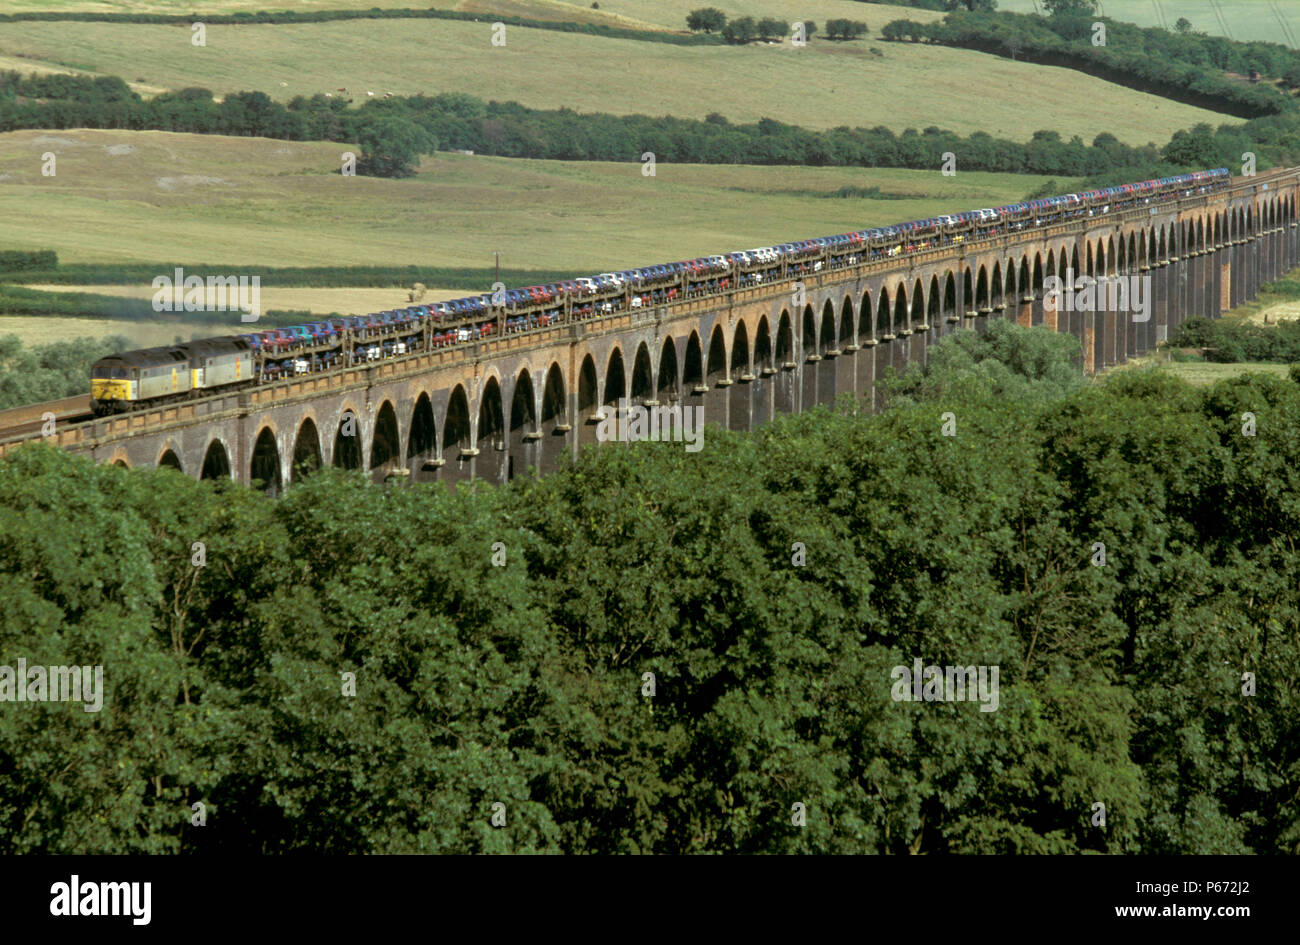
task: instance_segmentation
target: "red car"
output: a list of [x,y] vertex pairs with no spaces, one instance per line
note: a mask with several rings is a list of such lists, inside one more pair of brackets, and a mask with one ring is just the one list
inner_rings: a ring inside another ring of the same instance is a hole
[[276,329],[262,333],[263,348],[277,352],[285,350],[294,344],[294,339],[285,331],[281,329]]

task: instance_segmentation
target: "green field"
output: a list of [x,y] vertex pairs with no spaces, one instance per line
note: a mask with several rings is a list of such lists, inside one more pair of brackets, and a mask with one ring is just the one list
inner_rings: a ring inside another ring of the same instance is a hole
[[[9,0],[0,7],[0,12],[41,11],[190,14],[196,11],[212,14],[274,10],[314,11],[318,10],[427,7],[562,21],[599,23],[615,26],[684,30],[685,14],[702,6],[714,6],[730,16],[773,16],[786,20],[811,19],[822,25],[830,18],[841,17],[865,21],[874,34],[888,21],[904,17],[924,23],[943,15],[933,11],[841,0],[652,0],[604,0],[597,11],[588,3],[551,0],[389,0],[171,0]],[[1194,31],[1236,39],[1281,42],[1296,47],[1300,38],[1300,4],[1291,0],[1100,0],[1102,15],[1142,26],[1172,29],[1180,17],[1190,21]],[[1042,0],[998,0],[999,10],[1022,13],[1042,12]]]
[[[1101,11],[1106,17],[1148,27],[1159,27],[1172,30],[1179,18],[1186,18],[1192,25],[1193,31],[1245,41],[1277,42],[1300,48],[1300,4],[1292,0],[1101,0]],[[1026,13],[1041,12],[1042,0],[999,0],[998,8],[1003,11]]]
[[[402,181],[339,176],[341,145],[155,132],[76,131],[45,133],[32,131],[0,135],[0,200],[6,208],[0,248],[51,248],[66,262],[201,262],[272,266],[391,265],[491,266],[498,250],[504,267],[602,269],[646,264],[839,232],[1020,199],[1044,178],[969,172],[947,178],[936,172],[887,169],[659,165],[656,177],[643,177],[640,164],[550,162],[441,153],[425,161],[418,176]],[[908,199],[844,199],[825,196],[847,186],[876,188]],[[40,155],[50,150],[58,156],[57,177],[40,177]]]
[[1012,61],[967,50],[872,41],[849,43],[814,42],[808,46],[686,47],[522,28],[509,29],[505,47],[491,46],[489,25],[432,20],[368,21],[304,25],[209,27],[206,48],[191,47],[189,30],[176,27],[72,23],[0,23],[0,57],[25,56],[34,66],[63,67],[116,75],[144,86],[176,89],[199,84],[219,93],[258,88],[281,100],[346,88],[354,101],[367,101],[368,95],[469,92],[485,99],[512,100],[534,107],[697,118],[716,111],[739,123],[768,117],[815,130],[839,126],[940,127],[964,134],[981,130],[1023,142],[1042,128],[1091,139],[1106,130],[1128,144],[1165,143],[1174,131],[1202,121],[1219,124],[1232,118],[1098,80],[1068,69]]
[[224,14],[265,10],[320,11],[324,10],[390,8],[434,8],[526,18],[603,24],[633,28],[665,28],[685,32],[685,14],[704,5],[721,9],[729,16],[775,16],[786,20],[809,19],[819,23],[838,17],[864,21],[875,31],[888,20],[908,16],[921,22],[939,18],[940,13],[887,5],[866,5],[848,0],[799,0],[793,3],[780,0],[705,0],[605,0],[596,11],[587,3],[558,0],[386,0],[213,0],[204,3],[191,0],[7,0],[0,8],[0,12],[38,11],[45,12],[150,13],[189,15],[197,10],[207,14]]
[[1284,364],[1270,363],[1220,363],[1196,361],[1171,361],[1160,363],[1160,370],[1165,371],[1195,386],[1210,386],[1221,380],[1248,373],[1261,373],[1273,375],[1284,379],[1288,376],[1289,366]]

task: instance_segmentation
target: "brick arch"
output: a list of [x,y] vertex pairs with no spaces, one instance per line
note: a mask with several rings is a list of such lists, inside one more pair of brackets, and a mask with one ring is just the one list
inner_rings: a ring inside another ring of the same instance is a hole
[[819,335],[816,316],[810,303],[802,308],[799,319],[799,329],[797,335],[799,346],[803,359],[817,355],[817,340]]
[[587,350],[580,363],[578,376],[574,384],[577,400],[577,414],[572,421],[578,432],[578,446],[582,447],[596,442],[596,428],[597,416],[601,400],[601,386],[595,355]]
[[211,436],[205,447],[199,470],[199,479],[231,479],[234,475],[234,466],[228,444],[223,436],[218,432]]
[[882,342],[891,340],[894,336],[892,322],[892,307],[890,294],[887,288],[882,286],[877,296],[875,323],[876,323],[876,339]]
[[[328,435],[330,446],[329,463],[336,467],[351,469],[364,469],[366,453],[365,432],[366,419],[361,411],[356,408],[353,402],[350,398],[343,401],[332,419],[332,429]],[[352,429],[346,426],[349,415],[353,418],[355,429],[354,435],[345,436],[345,430]]]
[[296,482],[324,464],[324,449],[320,426],[315,415],[315,411],[308,409],[298,419],[289,453],[290,459],[290,482]]
[[516,374],[505,410],[507,437],[507,450],[505,478],[509,481],[525,473],[528,469],[540,467],[538,448],[534,445],[540,437],[538,423],[536,383],[528,365],[522,365]]
[[938,274],[932,274],[929,289],[925,297],[927,299],[925,308],[924,319],[932,341],[938,338],[943,317],[941,309],[942,303],[942,294]]
[[828,352],[834,349],[837,332],[835,307],[833,302],[828,296],[823,302],[821,309],[821,316],[818,322],[816,345],[816,352],[823,357],[827,356]]
[[477,396],[477,410],[470,416],[473,427],[475,458],[474,473],[476,477],[497,483],[503,482],[507,468],[507,420],[503,389],[499,379],[501,375],[497,372],[484,378]]
[[275,425],[268,418],[256,425],[249,457],[249,482],[261,481],[263,491],[273,496],[279,495],[284,485],[282,472],[283,452]]
[[709,388],[704,395],[705,416],[707,421],[725,426],[727,411],[727,395],[726,388],[730,383],[728,376],[728,352],[725,333],[720,322],[715,322],[709,333],[709,342],[704,354],[705,385]]
[[894,300],[893,322],[895,335],[899,334],[901,330],[910,330],[910,306],[906,285],[901,283],[896,290]]
[[782,309],[773,341],[774,345],[773,362],[777,372],[774,376],[774,411],[778,413],[791,413],[797,408],[796,377],[798,350],[795,335],[795,322],[788,310]]
[[[181,457],[182,450],[171,437],[167,437],[159,449],[153,464],[155,468],[161,468],[165,465],[184,473]],[[164,459],[169,454],[173,457],[173,462],[165,463]]]
[[402,424],[398,421],[397,405],[392,397],[383,397],[376,407],[371,436],[368,467],[375,481],[381,482],[403,464],[405,444],[402,437]]
[[547,366],[543,375],[539,414],[539,429],[541,433],[539,467],[545,473],[560,467],[564,456],[571,455],[574,420],[570,415],[569,396],[570,386],[565,376],[563,367],[558,360],[552,360]]
[[658,353],[658,360],[654,367],[656,399],[666,406],[681,401],[681,374],[676,342],[670,334],[665,338]]
[[605,369],[601,387],[601,403],[608,407],[617,407],[619,400],[628,396],[629,370],[620,344],[613,344],[605,361]]
[[731,385],[728,389],[728,425],[731,430],[746,431],[751,428],[751,382],[754,378],[751,369],[751,355],[748,327],[742,318],[737,324],[732,336],[727,375]]
[[748,373],[750,366],[750,342],[748,328],[744,319],[738,319],[732,335],[732,341],[730,349],[731,355],[729,363],[730,378],[735,381],[740,374]]
[[775,350],[769,318],[765,313],[759,318],[755,335],[755,340],[753,354],[753,364],[755,372],[774,370],[774,354]]
[[482,404],[482,399],[489,383],[493,380],[503,395],[506,389],[506,380],[503,376],[499,366],[495,364],[486,364],[475,385],[474,395],[470,404],[472,413],[477,414]]

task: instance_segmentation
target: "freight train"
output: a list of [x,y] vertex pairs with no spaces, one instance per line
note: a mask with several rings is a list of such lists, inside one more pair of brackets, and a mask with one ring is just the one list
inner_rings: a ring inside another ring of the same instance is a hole
[[91,403],[97,416],[246,386],[443,347],[465,344],[500,333],[526,332],[564,320],[579,320],[808,274],[1048,225],[1070,219],[1124,211],[1163,200],[1221,190],[1228,186],[1228,169],[1209,170],[790,243],[574,279],[371,314],[127,352],[101,359],[92,366]]

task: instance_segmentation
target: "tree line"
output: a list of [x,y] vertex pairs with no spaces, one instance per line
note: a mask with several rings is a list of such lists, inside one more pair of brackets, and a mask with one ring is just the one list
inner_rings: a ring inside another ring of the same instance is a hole
[[1129,179],[1151,176],[1163,166],[1184,170],[1238,163],[1244,149],[1257,153],[1260,168],[1296,162],[1300,147],[1300,110],[1213,129],[1206,125],[1176,135],[1165,148],[1127,146],[1105,131],[1088,143],[1076,135],[1066,141],[1055,131],[1037,131],[1028,142],[1010,141],[981,131],[964,136],[932,126],[899,134],[884,126],[813,131],[767,119],[738,125],[715,113],[702,120],[637,115],[581,114],[566,108],[543,110],[456,93],[371,100],[358,107],[320,94],[280,103],[261,92],[234,92],[217,103],[208,89],[190,88],[144,100],[117,77],[31,76],[0,72],[0,131],[85,127],[258,136],[291,140],[366,141],[363,168],[398,175],[409,172],[422,153],[435,146],[498,156],[564,160],[637,161],[648,150],[659,160],[684,163],[887,167],[935,169],[948,151],[958,155],[958,169],[1094,177],[1114,173]]
[[[728,43],[743,44],[758,40],[768,41],[781,40],[788,36],[794,37],[794,26],[790,22],[772,17],[766,17],[756,20],[748,15],[730,20],[724,12],[716,8],[700,8],[689,13],[686,18],[687,28],[693,32],[709,35],[717,34]],[[836,17],[826,22],[825,36],[832,40],[850,40],[865,35],[868,30],[866,23]],[[819,31],[814,20],[805,19],[795,22],[801,29],[800,40],[807,42]]]
[[208,25],[283,25],[378,19],[432,19],[482,23],[498,23],[532,29],[582,33],[613,38],[680,45],[706,45],[721,42],[717,38],[704,35],[687,35],[659,30],[645,30],[594,23],[533,19],[511,15],[479,13],[455,10],[372,7],[368,9],[257,11],[244,11],[226,14],[177,14],[70,11],[0,13],[0,22],[92,22],[183,26],[188,29],[196,20]]
[[[1226,38],[1143,27],[1103,18],[1106,29],[1105,45],[1095,45],[1092,16],[1043,16],[1024,14],[957,11],[947,15],[943,20],[925,24],[903,19],[891,21],[880,31],[883,40],[925,42],[970,49],[1036,63],[1068,67],[1112,82],[1175,100],[1248,118],[1295,110],[1295,103],[1288,95],[1266,83],[1252,84],[1244,78],[1251,73],[1281,79],[1300,70],[1300,52],[1276,43],[1234,41]],[[1224,73],[1237,72],[1242,78],[1231,78]]]
[[[887,412],[870,418],[848,408],[780,419],[748,437],[711,429],[700,454],[670,443],[596,448],[573,469],[500,488],[380,487],[332,469],[308,477],[280,499],[166,470],[127,471],[33,445],[0,462],[0,636],[7,665],[103,665],[104,707],[9,702],[0,716],[0,847],[12,853],[785,852],[862,853],[1300,853],[1299,718],[1292,704],[1300,661],[1300,384],[1248,375],[1201,391],[1155,372],[1126,371],[1088,387],[1076,375],[1073,338],[996,321],[983,339],[967,332],[937,347],[924,370],[895,383]],[[972,702],[895,701],[894,669],[923,664],[1000,667],[999,709],[985,714]],[[1254,436],[1242,435],[1242,411],[1254,412]]]

